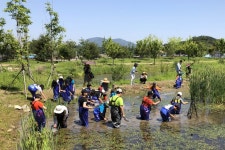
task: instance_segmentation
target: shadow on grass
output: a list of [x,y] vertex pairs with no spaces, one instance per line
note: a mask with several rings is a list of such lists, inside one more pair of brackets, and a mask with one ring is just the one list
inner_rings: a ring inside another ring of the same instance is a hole
[[3,85],[1,86],[0,87],[1,90],[6,90],[11,92],[15,91],[19,91],[21,90],[17,87],[11,87]]

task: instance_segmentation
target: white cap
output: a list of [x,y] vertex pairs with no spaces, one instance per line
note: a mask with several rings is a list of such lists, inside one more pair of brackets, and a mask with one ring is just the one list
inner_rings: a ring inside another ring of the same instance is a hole
[[122,89],[118,88],[116,91],[119,93],[122,93]]
[[176,94],[182,96],[182,92],[179,92]]
[[60,77],[59,75],[59,79],[63,79],[63,78],[62,74]]

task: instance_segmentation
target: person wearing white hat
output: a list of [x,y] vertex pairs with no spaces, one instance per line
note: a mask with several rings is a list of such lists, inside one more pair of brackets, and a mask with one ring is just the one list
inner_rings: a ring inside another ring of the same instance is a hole
[[110,113],[111,111],[111,117],[112,123],[114,128],[119,128],[120,126],[122,117],[125,118],[124,108],[124,104],[122,96],[121,98],[122,93],[122,89],[118,88],[116,91],[116,95],[110,98],[109,105],[110,107],[111,105]]
[[67,128],[67,120],[69,113],[68,108],[66,106],[62,105],[57,105],[54,110],[54,116],[53,114],[54,123],[53,127],[56,128]]
[[176,97],[175,97],[171,100],[171,104],[174,105],[178,105],[180,109],[172,112],[170,113],[175,114],[180,114],[181,106],[181,104],[185,104],[184,105],[189,103],[187,102],[185,102],[182,97],[182,92],[178,92]]

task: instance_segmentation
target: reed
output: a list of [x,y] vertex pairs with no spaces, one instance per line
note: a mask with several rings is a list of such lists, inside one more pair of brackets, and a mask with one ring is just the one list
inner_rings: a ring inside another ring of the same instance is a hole
[[21,120],[21,124],[20,137],[19,144],[17,148],[17,149],[24,150],[45,150],[53,150],[55,149],[54,144],[55,146],[53,134],[50,129],[45,128],[40,132],[37,131],[36,127],[36,123],[33,117],[33,115],[31,112],[30,114],[26,116]]
[[218,65],[221,67],[216,66],[206,65],[202,65],[201,69],[196,70],[194,74],[191,76],[190,83],[190,91],[191,99],[196,102],[203,102],[204,104],[209,103],[211,103],[220,104],[225,102],[225,95],[224,90],[225,92],[225,87],[223,84],[225,81],[225,67],[222,65]]

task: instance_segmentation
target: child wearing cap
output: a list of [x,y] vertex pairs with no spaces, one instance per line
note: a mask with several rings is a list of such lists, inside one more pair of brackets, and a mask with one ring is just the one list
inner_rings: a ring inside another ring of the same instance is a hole
[[122,89],[118,88],[116,91],[116,95],[110,98],[109,105],[110,107],[111,105],[111,107],[110,111],[111,115],[112,124],[114,128],[119,128],[121,124],[121,121],[122,117],[125,118],[124,108],[124,104],[122,96],[121,98],[122,93]]
[[180,109],[175,111],[175,110],[170,113],[174,114],[180,114],[181,108],[181,106],[183,103],[184,105],[189,103],[184,101],[183,102],[182,96],[182,92],[178,92],[176,97],[175,97],[171,100],[171,104],[174,105],[178,105]]
[[143,120],[150,120],[150,116],[149,118],[150,114],[151,108],[152,105],[156,105],[160,103],[160,101],[154,102],[152,99],[153,93],[152,91],[148,91],[147,96],[144,96],[143,101],[142,99],[142,104],[140,106],[140,117],[141,115],[140,119]]

